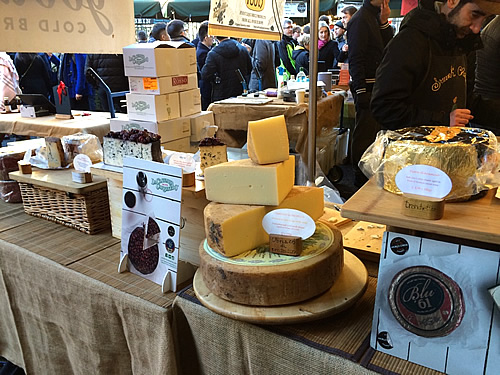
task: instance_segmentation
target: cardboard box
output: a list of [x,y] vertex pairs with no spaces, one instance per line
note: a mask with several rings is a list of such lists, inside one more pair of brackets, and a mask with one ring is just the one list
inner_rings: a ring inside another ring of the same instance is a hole
[[110,120],[110,130],[113,131],[129,130],[134,129],[146,130],[161,135],[161,141],[165,142],[190,136],[190,123],[189,118],[180,118],[159,122],[152,122],[131,120],[127,118],[115,118]]
[[214,135],[211,132],[208,134],[202,130],[208,125],[214,125],[215,123],[214,116],[212,111],[203,111],[186,117],[190,119],[191,133],[191,142],[199,142],[203,137],[210,136]]
[[497,374],[500,367],[500,310],[494,307],[494,302],[487,290],[500,283],[499,267],[500,252],[386,231],[382,245],[370,345],[377,350],[449,374]]
[[180,117],[179,93],[174,93],[159,95],[135,94],[130,93],[126,95],[127,101],[127,110],[130,121],[131,120],[158,122],[169,120]]
[[190,73],[192,74],[162,77],[128,77],[130,90],[131,93],[137,93],[158,95],[189,90],[198,88],[197,73]]
[[162,142],[161,144],[165,150],[184,152],[191,152],[190,136],[171,141],[166,142]]
[[201,112],[201,98],[200,91],[197,87],[196,89],[185,91],[179,93],[180,107],[180,112],[182,117],[192,115]]
[[191,46],[183,42],[173,42],[175,41],[161,42],[158,41],[153,43],[139,43],[130,45],[123,48],[123,54],[125,73],[126,76],[137,77],[158,77],[183,75],[197,72],[196,55],[196,50]]

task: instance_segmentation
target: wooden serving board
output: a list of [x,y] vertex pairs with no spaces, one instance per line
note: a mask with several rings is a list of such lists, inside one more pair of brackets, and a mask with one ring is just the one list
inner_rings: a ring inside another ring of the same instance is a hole
[[385,225],[378,224],[362,221],[356,223],[352,229],[343,235],[343,244],[345,248],[361,258],[377,262],[379,261],[381,251],[383,235],[386,229]]
[[221,315],[234,319],[257,324],[276,325],[297,323],[321,319],[338,313],[352,306],[365,292],[368,281],[368,273],[362,262],[355,256],[348,251],[344,251],[344,269],[339,277],[328,291],[314,298],[299,303],[281,306],[275,306],[269,307],[242,305],[222,299],[214,295],[205,284],[200,269],[196,272],[193,282],[193,286],[197,297],[205,307]]
[[74,182],[72,179],[72,172],[75,169],[59,169],[49,170],[34,168],[32,174],[23,174],[19,171],[12,172],[8,173],[10,178],[19,182],[25,183],[71,193],[76,194],[83,194],[106,187],[106,179],[95,175],[92,182],[83,184]]

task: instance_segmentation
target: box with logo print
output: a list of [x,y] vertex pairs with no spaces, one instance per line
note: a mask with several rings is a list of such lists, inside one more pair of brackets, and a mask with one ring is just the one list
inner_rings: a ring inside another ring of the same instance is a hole
[[385,232],[381,253],[371,339],[371,346],[377,350],[433,369],[451,374],[497,374],[500,367],[500,310],[495,307],[488,289],[500,283],[500,252],[391,232]]
[[188,74],[162,77],[128,77],[130,92],[135,93],[158,95],[195,89],[198,87],[197,74],[195,73]]
[[197,72],[196,56],[196,50],[190,45],[183,42],[176,42],[172,41],[162,42],[157,41],[153,43],[139,43],[130,45],[123,48],[123,57],[124,61],[125,75],[131,77],[153,77],[176,76],[189,74]]
[[133,129],[146,130],[153,133],[161,135],[161,142],[167,142],[183,138],[190,136],[190,119],[181,117],[176,119],[159,122],[155,122],[131,120],[126,116],[121,116],[119,117],[110,119],[110,130],[113,131],[129,130]]
[[180,117],[180,108],[179,95],[178,93],[174,93],[159,95],[137,94],[130,93],[126,95],[128,118],[131,120],[158,122],[174,119]]

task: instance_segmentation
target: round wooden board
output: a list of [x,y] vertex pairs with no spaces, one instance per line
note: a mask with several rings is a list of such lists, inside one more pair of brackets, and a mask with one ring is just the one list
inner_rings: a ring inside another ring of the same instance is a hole
[[298,303],[288,305],[267,307],[244,305],[239,304],[222,299],[212,293],[205,284],[200,269],[196,272],[193,282],[193,286],[197,297],[205,307],[221,315],[234,319],[251,323],[272,325],[297,323],[315,320],[327,317],[343,311],[355,303],[365,292],[368,282],[368,273],[363,263],[355,256],[349,252],[344,250],[344,267],[342,273],[332,287],[326,292],[314,298]]

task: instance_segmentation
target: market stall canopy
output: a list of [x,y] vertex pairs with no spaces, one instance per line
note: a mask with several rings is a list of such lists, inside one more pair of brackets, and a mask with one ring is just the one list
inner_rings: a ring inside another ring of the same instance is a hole
[[175,18],[181,19],[200,20],[204,20],[208,19],[209,14],[210,10],[210,0],[173,0],[168,2],[166,10],[166,17],[173,18],[171,13],[175,12]]
[[159,1],[136,0],[134,3],[134,14],[136,18],[163,18],[163,15],[160,3]]

